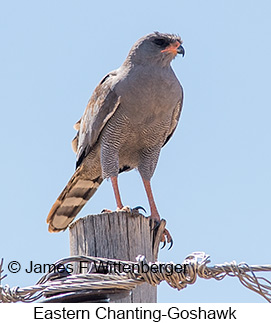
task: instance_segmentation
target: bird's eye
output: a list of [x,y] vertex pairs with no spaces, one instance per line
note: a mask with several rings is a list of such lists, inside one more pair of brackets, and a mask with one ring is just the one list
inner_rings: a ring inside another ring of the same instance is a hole
[[169,44],[166,40],[161,38],[157,38],[156,40],[155,38],[153,42],[157,45],[161,47],[167,47]]

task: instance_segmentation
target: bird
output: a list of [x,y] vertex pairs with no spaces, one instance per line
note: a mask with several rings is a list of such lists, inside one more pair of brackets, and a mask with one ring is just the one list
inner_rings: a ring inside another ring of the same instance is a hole
[[[118,175],[136,168],[142,179],[148,200],[151,213],[150,218],[159,224],[161,220],[152,192],[151,179],[155,170],[162,147],[167,143],[172,136],[178,124],[183,104],[183,89],[171,66],[172,60],[180,53],[183,57],[185,53],[182,40],[179,35],[159,32],[154,32],[144,36],[135,42],[122,65],[117,69],[110,72],[103,78],[95,89],[89,101],[82,117],[74,126],[77,133],[72,142],[72,147],[76,155],[76,170],[50,210],[47,220],[49,232],[57,232],[65,230],[102,183],[104,179],[110,179],[115,197],[117,210],[130,210],[130,208],[123,205],[118,184]],[[172,242],[172,237],[166,228],[161,241]]]

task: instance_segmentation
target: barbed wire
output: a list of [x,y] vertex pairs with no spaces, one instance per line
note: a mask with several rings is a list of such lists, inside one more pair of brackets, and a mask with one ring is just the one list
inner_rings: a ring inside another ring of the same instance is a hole
[[[118,290],[131,290],[138,285],[146,282],[154,286],[156,286],[165,280],[172,288],[180,290],[196,282],[197,277],[208,279],[213,278],[217,280],[221,280],[227,276],[238,278],[242,285],[264,297],[266,301],[271,302],[271,282],[265,278],[256,276],[255,272],[271,272],[271,265],[254,265],[250,266],[244,262],[238,264],[234,261],[229,263],[220,264],[213,266],[207,266],[210,262],[210,256],[202,252],[195,252],[186,257],[182,265],[177,265],[172,262],[160,262],[148,263],[144,256],[139,255],[136,262],[87,256],[73,256],[61,259],[53,264],[54,268],[62,268],[63,270],[59,272],[52,272],[48,271],[34,286],[24,287],[15,287],[11,288],[7,285],[4,286],[0,285],[0,303],[25,302],[33,302],[43,298],[49,298],[55,295],[64,294],[70,292]],[[73,263],[78,264],[82,262],[88,263],[88,269],[86,273],[70,274],[66,269],[68,264]],[[6,276],[1,277],[3,270],[3,258],[0,264],[0,283]],[[152,270],[144,270],[144,266],[147,267]],[[160,270],[153,270],[155,268]]]

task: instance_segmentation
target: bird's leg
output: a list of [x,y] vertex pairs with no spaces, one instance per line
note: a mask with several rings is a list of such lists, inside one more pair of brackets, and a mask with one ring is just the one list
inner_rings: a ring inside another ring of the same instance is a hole
[[146,180],[142,178],[145,189],[149,203],[151,212],[151,218],[157,221],[158,222],[160,222],[160,217],[156,206],[152,192],[151,185],[149,180]]
[[[145,189],[149,203],[151,212],[151,214],[150,218],[154,220],[158,223],[160,223],[161,219],[156,206],[152,192],[150,181],[151,180],[146,180],[143,178],[142,178]],[[173,241],[171,236],[168,230],[164,228],[164,232],[161,241],[162,243],[163,241],[164,245],[162,248],[164,247],[166,243],[166,238],[167,240],[167,242],[171,244],[170,245],[169,249],[172,247]]]
[[[115,211],[122,211],[131,212],[131,210],[129,206],[123,206],[123,204],[122,204],[119,190],[118,185],[118,180],[117,176],[114,176],[110,177],[114,193],[116,201],[117,206],[117,210]],[[108,209],[104,209],[100,212],[103,213],[111,213],[112,211]],[[135,209],[139,209],[143,207],[138,207]]]
[[122,204],[119,190],[118,185],[118,180],[117,176],[115,176],[110,178],[111,180],[114,193],[116,201],[117,206],[117,210],[119,210],[123,209],[123,204]]

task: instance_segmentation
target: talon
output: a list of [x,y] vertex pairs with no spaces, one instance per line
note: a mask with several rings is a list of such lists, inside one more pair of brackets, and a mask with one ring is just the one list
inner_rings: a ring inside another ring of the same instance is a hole
[[108,209],[104,209],[100,212],[103,213],[112,213],[112,211]]
[[163,234],[164,234],[165,237],[167,237],[167,242],[171,244],[170,245],[168,249],[169,250],[172,248],[173,244],[173,240],[168,230],[166,229],[165,229]]
[[[170,244],[168,250],[170,250],[172,248],[173,244],[173,240],[168,230],[165,228],[161,238],[161,240],[160,242],[164,243],[163,244],[161,248],[162,250],[166,245],[166,243],[168,243]],[[154,231],[158,229],[160,225],[161,221],[151,216],[150,215],[150,220],[154,221],[154,227],[150,230],[153,231]]]
[[172,248],[173,244],[173,239],[171,237],[170,245],[168,249],[169,250]]
[[160,248],[163,249],[166,245],[166,241],[164,239],[163,244],[164,245]]
[[151,219],[155,222],[154,228],[153,226],[152,231],[155,231],[157,228],[158,230],[158,228],[160,224],[161,223],[156,220]]
[[131,210],[142,210],[146,213],[147,213],[144,207],[140,206],[136,206],[138,207],[135,207]]

